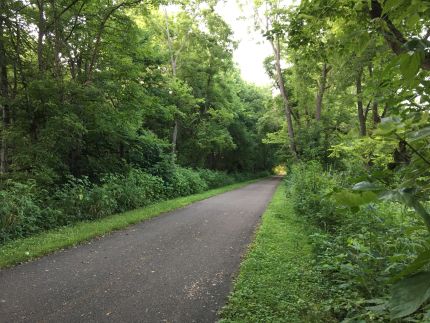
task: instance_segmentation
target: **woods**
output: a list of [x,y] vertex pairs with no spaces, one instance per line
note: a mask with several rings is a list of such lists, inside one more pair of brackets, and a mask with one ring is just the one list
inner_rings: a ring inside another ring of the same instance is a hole
[[[259,118],[270,106],[270,97],[240,80],[232,61],[233,42],[230,29],[210,7],[200,8],[203,4],[182,3],[182,9],[173,15],[165,15],[157,3],[93,1],[34,2],[6,1],[3,5],[1,50],[3,131],[2,158],[2,173],[25,177],[29,174],[48,184],[64,181],[65,175],[89,176],[96,181],[102,172],[124,172],[128,165],[146,163],[145,156],[139,156],[145,139],[166,154],[166,145],[171,144],[181,164],[229,170],[251,170],[265,168],[264,161],[250,162],[246,165],[222,163],[223,155],[235,149],[239,140],[248,140],[253,135],[262,137],[246,118]],[[245,128],[244,138],[233,138],[232,124]],[[251,107],[249,92],[261,101],[261,105]],[[198,152],[199,160],[189,157],[190,151]],[[151,140],[152,133],[161,141]]]
[[[273,166],[273,149],[262,144],[261,140],[267,131],[265,123],[258,121],[273,108],[269,90],[260,89],[242,80],[232,60],[232,52],[235,46],[230,28],[214,10],[214,4],[189,2],[179,3],[173,12],[167,13],[167,7],[156,2],[130,1],[50,1],[33,1],[1,1],[0,30],[1,107],[2,111],[0,165],[1,222],[0,235],[2,240],[23,236],[45,229],[84,219],[95,218],[144,205],[156,200],[185,195],[250,177]],[[192,170],[188,167],[213,170]]]
[[[224,321],[289,321],[287,315],[297,321],[365,322],[404,321],[425,322],[430,320],[430,114],[430,2],[417,0],[304,0],[296,2],[272,0],[256,0],[244,15],[264,39],[271,53],[263,63],[272,84],[264,88],[244,81],[233,55],[238,45],[231,27],[216,10],[217,1],[182,1],[166,2],[131,0],[3,0],[0,5],[0,210],[0,243],[83,221],[97,219],[154,203],[269,174],[274,167],[287,168],[284,184],[262,227],[263,238],[259,238],[224,314]],[[300,252],[282,254],[282,249],[301,245],[293,239],[301,239],[308,264],[303,272],[314,280],[306,286],[299,278],[304,261],[293,261]],[[292,261],[293,274],[284,276],[269,266],[289,269],[285,262]],[[263,282],[283,280],[278,286],[265,286]],[[260,272],[258,260],[268,266]],[[290,286],[288,293],[279,286]]]

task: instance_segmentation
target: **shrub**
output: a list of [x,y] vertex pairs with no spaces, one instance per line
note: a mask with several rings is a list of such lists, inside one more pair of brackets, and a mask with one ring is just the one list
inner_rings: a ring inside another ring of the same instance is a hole
[[159,177],[151,175],[139,170],[131,170],[126,176],[108,175],[103,180],[103,188],[107,190],[112,197],[116,202],[116,210],[114,211],[120,212],[129,210],[147,205],[151,203],[165,198],[166,194],[163,180]]
[[60,209],[64,215],[65,219],[64,224],[81,220],[100,218],[118,212],[120,212],[144,206],[161,199],[165,197],[163,182],[161,178],[145,173],[139,170],[131,170],[126,176],[116,175],[108,175],[104,177],[100,185],[95,185],[89,182],[87,178],[76,179],[72,178],[55,194],[54,201],[56,208]]
[[[331,193],[344,186],[342,179],[350,176],[348,172],[334,173],[327,171],[317,161],[293,165],[287,181],[289,198],[297,214],[305,217],[314,228],[315,233],[310,235],[317,264],[322,271],[329,285],[327,291],[329,297],[321,301],[321,305],[329,311],[340,321],[350,322],[387,321],[391,319],[388,309],[391,279],[416,258],[418,251],[428,237],[425,228],[419,226],[419,220],[410,215],[413,210],[400,209],[396,203],[388,202],[346,208],[342,205],[337,205]],[[412,319],[421,319],[424,313],[418,313]]]
[[[371,207],[363,207],[355,213],[349,215],[343,225],[338,227],[335,234],[325,233],[316,233],[311,236],[312,241],[319,266],[323,271],[327,279],[331,284],[329,291],[331,295],[330,299],[323,301],[339,320],[347,318],[353,321],[389,321],[389,315],[387,305],[390,289],[390,279],[399,272],[416,257],[417,247],[423,240],[425,236],[425,230],[418,230],[418,221],[403,216],[397,205],[389,202]],[[407,232],[415,232],[412,236]]]
[[40,207],[39,207],[35,191],[34,185],[12,182],[10,182],[5,189],[0,191],[0,240],[4,241],[12,237],[21,237],[35,232],[39,230],[38,226],[41,222],[43,213]]
[[300,163],[293,166],[287,182],[289,194],[296,212],[300,215],[304,216],[320,227],[329,229],[334,227],[340,221],[340,216],[336,210],[336,206],[330,195],[336,187],[340,186],[340,181],[339,177],[329,172],[323,170],[323,167],[316,161],[312,161],[307,163]]
[[19,237],[27,236],[42,230],[70,224],[78,221],[96,219],[116,213],[138,208],[160,200],[198,193],[208,189],[227,185],[237,181],[256,177],[256,174],[229,174],[225,172],[202,169],[196,170],[174,166],[166,161],[165,165],[157,164],[166,167],[170,165],[169,171],[165,171],[163,178],[149,174],[141,170],[132,169],[125,175],[117,175],[109,174],[104,176],[99,184],[94,184],[86,177],[79,178],[69,177],[65,184],[50,191],[41,190],[32,184],[26,184],[11,182],[3,186],[0,190],[0,241],[4,241]]
[[208,186],[204,180],[200,177],[198,172],[190,169],[180,167],[176,167],[172,175],[168,180],[167,185],[168,196],[171,197],[184,196],[192,194],[201,192],[207,190]]
[[207,184],[209,188],[215,188],[231,184],[235,182],[235,180],[233,176],[229,175],[225,172],[206,169],[199,169],[198,172],[200,176]]
[[60,210],[62,214],[62,218],[59,222],[60,225],[64,225],[70,223],[81,220],[89,219],[90,218],[88,210],[92,199],[90,195],[94,185],[89,181],[87,177],[79,178],[69,177],[68,181],[59,189],[54,193],[53,197],[50,201],[54,208]]
[[84,212],[89,215],[87,216],[91,219],[99,218],[110,215],[118,211],[118,205],[114,195],[112,193],[106,186],[98,186],[94,185],[88,195],[88,199],[86,203]]

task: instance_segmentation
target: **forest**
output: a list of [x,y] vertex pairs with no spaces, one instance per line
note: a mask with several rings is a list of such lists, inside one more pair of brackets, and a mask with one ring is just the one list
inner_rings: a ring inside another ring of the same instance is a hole
[[1,178],[0,239],[4,241],[54,227],[136,208],[158,200],[191,194],[244,179],[271,168],[275,149],[263,144],[261,139],[277,125],[265,120],[273,100],[268,92],[243,81],[233,63],[232,52],[235,46],[230,27],[208,6],[198,3],[184,3],[181,11],[171,16],[155,3],[142,3],[138,1],[32,1],[2,1],[0,28],[1,102],[2,113],[0,167]]
[[[430,322],[430,2],[423,0],[304,0],[298,1],[254,0],[252,12],[247,17],[270,46],[272,53],[263,63],[272,87],[259,87],[244,80],[232,56],[237,46],[232,29],[215,9],[218,1],[64,0],[3,0],[0,7],[0,245],[50,230],[146,206],[152,203],[269,175],[276,167],[287,170],[278,204],[272,223],[263,223],[262,232],[271,224],[281,236],[294,229],[304,236],[293,248],[310,247],[296,257],[308,260],[287,265],[286,250],[271,254],[285,242],[279,239],[273,248],[258,247],[266,241],[257,237],[255,265],[246,263],[222,316],[224,322]],[[289,275],[283,268],[296,268],[296,275]]]

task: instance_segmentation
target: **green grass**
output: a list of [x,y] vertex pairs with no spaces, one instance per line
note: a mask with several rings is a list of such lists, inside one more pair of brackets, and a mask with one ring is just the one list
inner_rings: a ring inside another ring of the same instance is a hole
[[62,227],[57,229],[47,231],[34,236],[15,240],[0,246],[0,268],[7,267],[39,257],[60,249],[76,245],[92,238],[106,234],[114,230],[122,229],[130,225],[144,220],[149,219],[166,212],[186,206],[194,202],[198,201],[229,191],[242,187],[258,180],[251,180],[214,189],[201,193],[160,202],[146,207],[106,217],[99,220],[80,222],[71,226]]
[[322,276],[315,267],[312,248],[308,240],[308,228],[303,220],[294,214],[292,207],[285,197],[286,193],[286,186],[282,183],[278,188],[269,206],[263,216],[262,224],[257,233],[256,238],[246,258],[243,262],[232,293],[226,306],[221,313],[222,322],[328,322],[333,321],[318,304],[320,299],[324,296],[324,285]]

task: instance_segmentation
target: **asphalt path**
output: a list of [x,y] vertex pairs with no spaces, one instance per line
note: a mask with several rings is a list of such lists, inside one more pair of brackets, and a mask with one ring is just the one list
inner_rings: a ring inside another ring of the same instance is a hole
[[34,261],[11,268],[0,270],[0,322],[192,322],[216,322],[218,310],[223,306],[232,287],[232,281],[239,268],[241,259],[253,237],[253,233],[279,182],[279,178],[273,177],[246,186],[193,204],[187,207],[170,212],[72,248],[57,252]]

